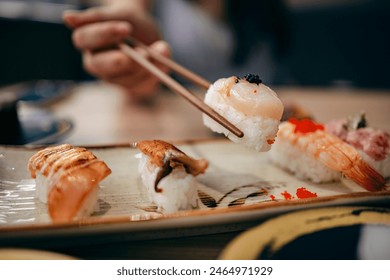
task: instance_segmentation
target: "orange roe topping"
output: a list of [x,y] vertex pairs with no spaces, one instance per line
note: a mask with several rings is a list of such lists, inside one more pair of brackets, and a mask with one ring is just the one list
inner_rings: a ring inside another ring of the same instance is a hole
[[303,134],[307,133],[314,132],[317,130],[324,130],[324,126],[322,124],[318,124],[313,121],[309,119],[304,119],[300,120],[293,118],[291,118],[287,121],[295,125],[294,133],[303,133]]
[[304,187],[303,187],[296,189],[296,194],[299,199],[306,198],[308,198],[317,197],[317,193],[313,193],[309,191]]
[[270,195],[270,198],[274,201],[275,200],[275,196],[274,195]]
[[294,198],[291,194],[286,191],[282,192],[281,194],[285,199],[286,200],[290,200]]

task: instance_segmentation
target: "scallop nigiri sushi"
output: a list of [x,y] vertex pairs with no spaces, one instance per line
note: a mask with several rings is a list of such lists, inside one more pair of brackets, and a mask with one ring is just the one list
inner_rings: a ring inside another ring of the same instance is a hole
[[64,144],[53,147],[49,147],[39,151],[31,157],[28,164],[28,168],[32,177],[36,179],[36,192],[38,199],[44,203],[47,203],[48,211],[52,221],[56,223],[61,222],[67,222],[82,217],[90,215],[96,208],[98,197],[98,184],[112,172],[105,163],[97,158],[93,153],[84,148],[74,147],[68,144]]
[[244,133],[244,137],[240,138],[232,134],[226,129],[206,115],[202,118],[205,125],[215,132],[222,133],[234,142],[243,144],[248,147],[256,150],[262,152],[270,150],[272,144],[274,143],[278,128],[283,112],[283,105],[275,92],[267,86],[265,86],[257,75],[246,75],[244,78],[234,77],[220,79],[210,86],[205,96],[204,102],[207,104],[237,127]]
[[193,159],[171,144],[160,140],[146,140],[135,143],[135,145],[141,152],[141,156],[139,164],[139,170],[143,184],[147,189],[150,200],[154,202],[157,206],[159,211],[166,213],[171,213],[180,210],[186,210],[198,207],[197,183],[195,176],[205,172],[208,166],[208,161],[204,159]]

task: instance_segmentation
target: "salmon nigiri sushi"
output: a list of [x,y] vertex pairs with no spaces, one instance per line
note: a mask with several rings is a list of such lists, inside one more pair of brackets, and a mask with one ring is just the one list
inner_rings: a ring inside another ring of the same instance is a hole
[[284,108],[283,104],[274,91],[262,83],[258,75],[249,74],[242,78],[237,77],[221,78],[211,85],[206,94],[204,101],[208,105],[238,128],[244,133],[243,137],[239,138],[206,115],[203,116],[203,123],[213,131],[218,133],[222,133],[234,142],[242,144],[250,148],[260,152],[265,152],[270,150],[278,131],[278,126],[282,117]]
[[160,140],[145,140],[134,144],[141,152],[139,166],[139,170],[141,177],[143,183],[147,189],[150,200],[154,202],[158,206],[158,210],[165,213],[171,213],[180,210],[186,210],[198,207],[197,182],[194,177],[205,172],[208,166],[208,161],[204,159],[193,159],[171,144]]
[[90,215],[96,208],[98,197],[98,187],[100,182],[112,172],[103,161],[98,159],[93,153],[85,148],[75,147],[68,144],[58,145],[60,146],[49,147],[39,151],[29,159],[28,168],[32,178],[36,178],[36,195],[40,201],[47,204],[50,217],[53,223],[68,222],[78,218]]

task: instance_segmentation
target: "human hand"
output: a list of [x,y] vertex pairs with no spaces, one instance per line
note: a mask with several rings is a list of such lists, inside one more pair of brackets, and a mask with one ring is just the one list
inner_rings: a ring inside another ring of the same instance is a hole
[[[83,64],[84,68],[91,74],[109,82],[120,85],[130,92],[134,97],[143,99],[150,96],[155,90],[159,83],[157,79],[146,70],[128,57],[117,48],[117,44],[121,42],[130,35],[147,44],[155,51],[169,58],[170,54],[169,44],[161,40],[155,23],[148,13],[144,10],[132,7],[116,6],[103,6],[101,7],[93,8],[83,11],[69,11],[65,12],[63,17],[66,24],[74,30],[72,36],[73,43],[82,52]],[[156,63],[159,68],[168,73],[168,69]],[[137,51],[146,56],[146,52],[136,48]]]

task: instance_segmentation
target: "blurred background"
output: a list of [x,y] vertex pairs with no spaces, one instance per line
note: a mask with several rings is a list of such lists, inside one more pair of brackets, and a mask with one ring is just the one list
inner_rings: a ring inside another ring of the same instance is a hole
[[288,65],[296,83],[300,85],[317,85],[324,86],[344,83],[359,87],[380,88],[390,88],[390,83],[387,73],[387,67],[390,61],[390,56],[388,51],[390,47],[389,25],[390,15],[390,2],[385,0],[329,0],[325,1],[289,0],[293,21],[293,43],[288,61]]
[[[211,81],[232,75],[243,76],[249,73],[258,74],[266,85],[288,88],[298,88],[300,92],[306,88],[312,93],[314,87],[329,89],[384,90],[386,97],[390,86],[388,75],[390,40],[389,31],[390,1],[385,0],[180,0],[153,1],[151,10],[160,28],[163,38],[171,45],[174,60]],[[93,122],[91,108],[86,109],[86,116],[76,120],[57,119],[58,110],[44,106],[70,94],[71,89],[82,82],[95,80],[83,69],[80,52],[72,45],[72,32],[63,24],[62,15],[65,10],[80,10],[101,4],[100,0],[0,0],[0,125],[3,131],[0,135],[0,144],[44,144],[57,142],[76,127],[82,132],[80,123],[88,116],[89,123],[85,120],[86,131]],[[109,129],[116,121],[107,121],[117,116],[118,108],[111,112],[103,109]],[[121,135],[126,131],[134,137],[129,127],[117,131]],[[150,110],[146,110],[143,115],[147,120],[151,117]],[[92,98],[96,102],[96,91],[103,87],[99,84]],[[141,112],[127,108],[138,116]],[[103,115],[99,110],[94,118]],[[117,101],[125,106],[127,101]],[[172,125],[164,129],[168,132]],[[382,115],[387,120],[388,116]]]
[[[290,40],[288,49],[283,58],[283,69],[276,69],[277,78],[269,82],[273,84],[289,84],[307,86],[330,86],[337,85],[376,88],[390,88],[390,81],[388,74],[390,39],[389,33],[390,1],[384,0],[285,0],[289,19],[288,23]],[[12,1],[0,0],[0,86],[28,80],[46,79],[82,80],[92,78],[83,71],[79,53],[73,46],[71,40],[71,31],[62,24],[61,13],[68,9],[83,9],[96,4],[98,1],[57,0],[47,1]],[[162,4],[166,1],[156,1]]]

